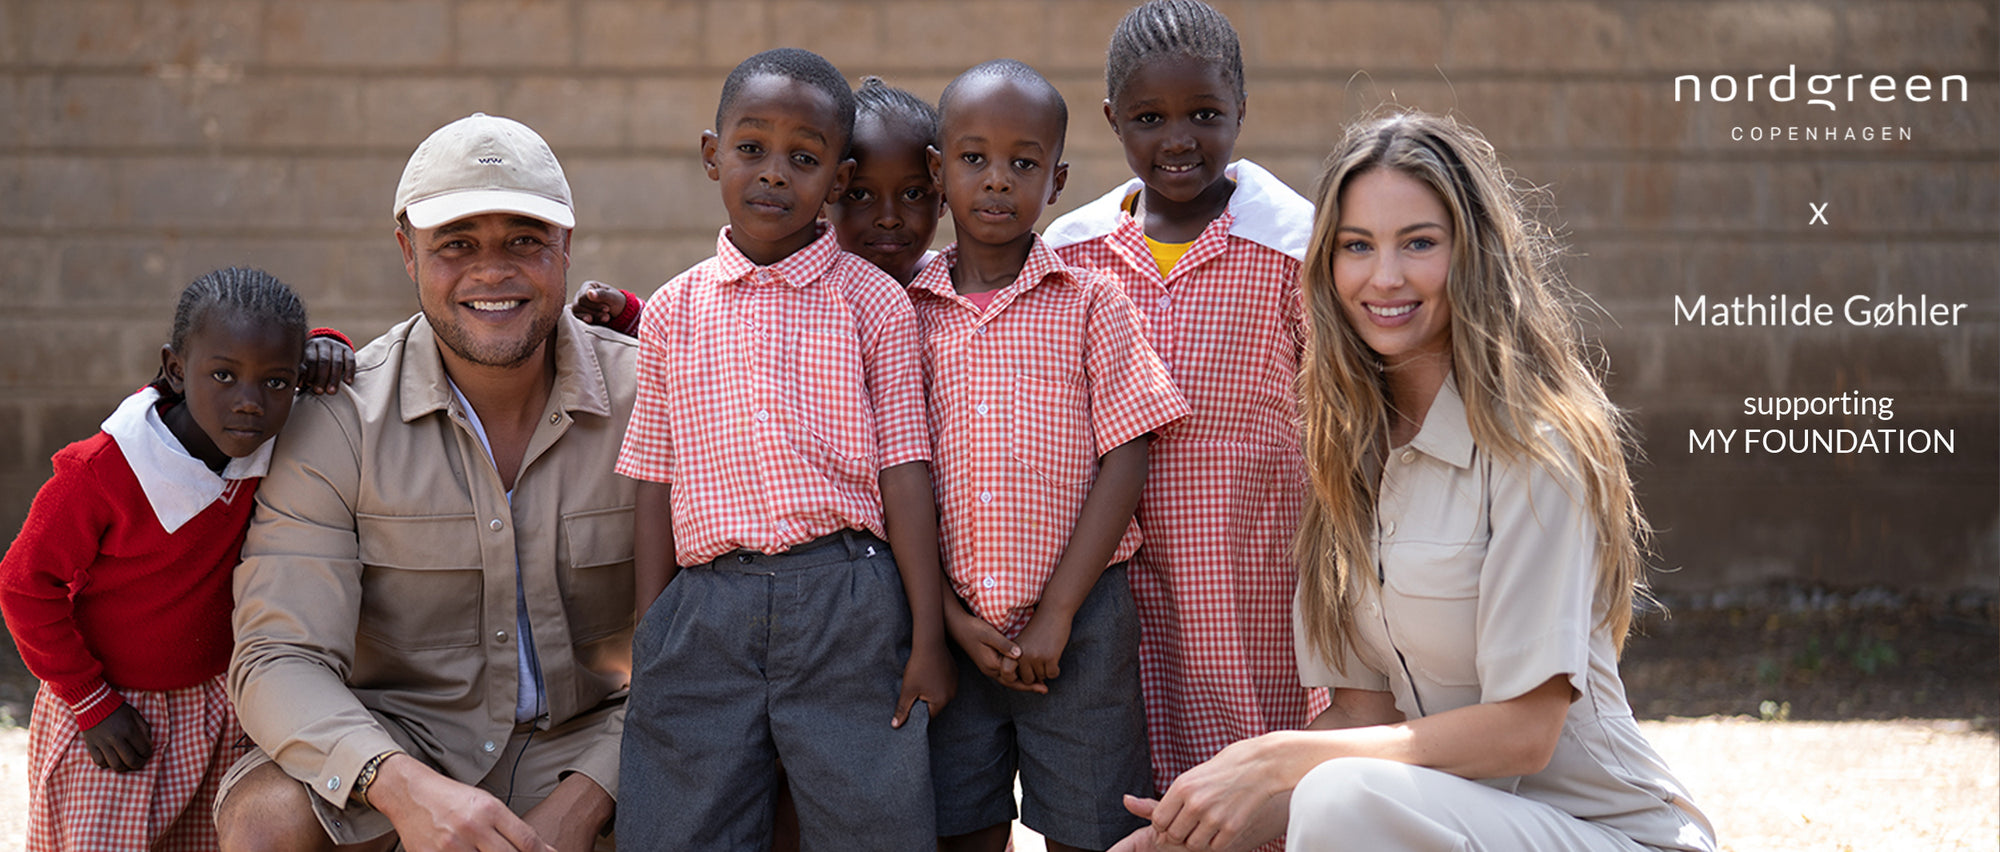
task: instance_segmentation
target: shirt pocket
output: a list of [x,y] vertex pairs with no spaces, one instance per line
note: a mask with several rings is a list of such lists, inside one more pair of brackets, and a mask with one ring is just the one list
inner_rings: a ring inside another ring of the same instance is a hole
[[632,626],[634,593],[633,566],[634,511],[627,506],[570,515],[562,521],[569,559],[568,570],[558,575],[573,642],[581,644],[620,632]]
[[833,479],[873,479],[877,472],[868,465],[874,449],[874,430],[857,340],[853,333],[807,330],[798,335],[788,387],[780,389],[790,397],[796,422],[791,436],[793,448],[807,463]]
[[1430,681],[1444,686],[1471,686],[1477,684],[1476,650],[1480,569],[1487,549],[1485,540],[1460,543],[1392,542],[1381,545],[1384,571],[1383,603],[1391,638],[1406,665]]
[[484,576],[477,522],[472,515],[411,517],[356,514],[363,602],[356,631],[376,644],[407,652],[473,646],[479,642],[483,598]]
[[1015,459],[1048,481],[1060,485],[1079,485],[1088,478],[1092,460],[1088,422],[1088,394],[1081,382],[1053,381],[1018,375],[1014,379],[1010,409],[1012,453]]

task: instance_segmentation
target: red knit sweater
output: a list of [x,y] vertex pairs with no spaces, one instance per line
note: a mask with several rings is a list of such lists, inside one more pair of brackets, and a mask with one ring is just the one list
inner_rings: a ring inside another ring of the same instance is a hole
[[79,727],[93,727],[124,702],[115,689],[162,691],[195,685],[224,671],[233,647],[231,574],[239,556],[259,479],[242,479],[173,534],[164,531],[123,453],[111,436],[101,433],[66,447],[54,456],[54,475],[37,494],[21,532],[0,562],[0,609],[28,668],[75,711]]

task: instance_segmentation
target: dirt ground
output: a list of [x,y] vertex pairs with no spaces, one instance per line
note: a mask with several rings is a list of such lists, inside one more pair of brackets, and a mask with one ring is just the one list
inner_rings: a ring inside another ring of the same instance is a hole
[[1885,720],[1904,718],[1967,720],[1990,734],[2000,716],[2000,629],[1996,629],[1996,598],[1989,594],[1963,594],[1940,600],[1918,601],[1882,592],[1835,593],[1778,589],[1717,600],[1667,600],[1670,616],[1639,619],[1620,667],[1634,711],[1642,719],[1738,715],[1824,721]]
[[[1992,595],[1962,595],[1943,600],[1913,601],[1890,594],[1775,590],[1706,600],[1668,600],[1673,617],[1643,619],[1627,650],[1622,671],[1642,728],[1711,818],[1729,852],[2000,852],[2000,606]],[[0,849],[24,846],[27,731],[0,728]],[[34,684],[8,646],[0,649],[0,723],[24,723]],[[1021,852],[1042,849],[1037,838],[1018,831]]]

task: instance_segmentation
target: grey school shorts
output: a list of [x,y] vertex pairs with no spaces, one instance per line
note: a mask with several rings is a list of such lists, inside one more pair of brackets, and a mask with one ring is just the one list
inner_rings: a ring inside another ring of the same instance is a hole
[[911,640],[911,620],[900,574],[886,544],[871,535],[850,531],[828,536],[778,555],[738,551],[680,571],[640,620],[634,635],[634,675],[621,754],[617,831],[623,849],[768,852],[773,823],[776,761],[781,759],[797,806],[803,850],[934,850],[935,839],[928,759],[928,708],[919,701],[900,730],[891,727]]
[[1106,849],[1146,823],[1124,809],[1121,795],[1152,796],[1151,772],[1137,662],[1138,626],[1124,562],[1108,567],[1077,612],[1057,676],[1046,695],[1011,690],[988,677],[953,643],[959,685],[957,695],[931,724],[931,763],[941,837],[965,834],[1014,819],[1013,779],[1018,769],[1022,785],[1022,823],[1046,837],[1082,849]]

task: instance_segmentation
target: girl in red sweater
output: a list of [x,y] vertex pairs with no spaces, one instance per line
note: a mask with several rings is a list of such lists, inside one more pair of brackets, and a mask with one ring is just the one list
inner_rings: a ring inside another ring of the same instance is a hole
[[222,684],[232,645],[230,579],[271,447],[302,385],[325,394],[353,377],[353,346],[336,331],[313,329],[312,364],[302,364],[309,346],[304,306],[288,287],[262,270],[231,268],[200,277],[182,292],[158,378],[122,403],[92,438],[66,446],[53,457],[54,474],[35,499],[22,530],[0,563],[0,609],[28,668],[42,681],[31,719],[29,849],[214,849],[212,802],[220,778],[248,746]]

